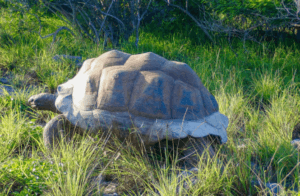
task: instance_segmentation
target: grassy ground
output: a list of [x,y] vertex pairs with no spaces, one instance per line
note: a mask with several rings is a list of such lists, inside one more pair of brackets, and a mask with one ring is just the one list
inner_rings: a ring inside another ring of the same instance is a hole
[[[13,95],[5,94],[0,100],[0,195],[86,195],[90,192],[101,196],[99,188],[93,181],[100,174],[106,175],[106,179],[118,183],[116,190],[119,194],[136,195],[177,195],[204,195],[265,195],[268,190],[264,184],[268,182],[277,182],[286,187],[282,195],[298,195],[293,190],[299,186],[299,152],[290,145],[293,128],[300,120],[299,68],[299,47],[296,43],[288,47],[284,45],[270,45],[271,51],[255,44],[247,44],[248,54],[244,51],[241,43],[235,43],[237,57],[225,43],[221,43],[222,49],[205,44],[195,46],[192,40],[184,34],[171,34],[162,36],[157,32],[141,31],[139,49],[134,48],[134,37],[129,42],[120,46],[119,50],[133,54],[151,51],[171,60],[181,61],[190,65],[197,73],[206,87],[217,99],[221,112],[229,118],[230,123],[227,129],[228,141],[218,149],[218,158],[224,161],[224,171],[217,162],[217,158],[210,159],[208,164],[199,163],[199,172],[194,175],[200,180],[192,186],[192,179],[179,178],[177,174],[181,170],[175,156],[168,151],[153,156],[143,153],[128,144],[121,144],[112,136],[112,142],[108,142],[103,138],[77,137],[70,143],[62,142],[61,149],[50,152],[43,147],[42,134],[43,128],[37,125],[47,122],[57,114],[50,112],[32,110],[25,104],[30,96],[42,92],[54,92],[57,86],[73,77],[78,70],[72,62],[66,61],[62,63],[54,62],[51,58],[57,54],[79,55],[85,59],[98,56],[107,50],[79,37],[74,38],[69,32],[63,31],[58,35],[59,39],[51,46],[52,38],[39,39],[37,22],[32,15],[24,15],[20,20],[18,15],[9,13],[6,9],[0,9],[0,76],[8,78],[10,84],[17,92]],[[43,25],[42,36],[51,33],[59,26],[64,26],[63,22],[56,18],[45,17],[41,20]],[[260,180],[262,185],[253,185]]]

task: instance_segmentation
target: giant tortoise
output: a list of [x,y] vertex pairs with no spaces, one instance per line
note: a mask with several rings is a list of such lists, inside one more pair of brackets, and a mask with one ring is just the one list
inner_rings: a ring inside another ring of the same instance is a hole
[[225,143],[227,139],[226,129],[228,125],[228,118],[219,112],[218,104],[214,96],[206,89],[197,75],[187,64],[168,60],[151,52],[141,54],[131,55],[117,50],[113,50],[103,54],[96,58],[86,59],[76,77],[58,86],[56,95],[44,93],[32,96],[28,101],[32,107],[41,110],[50,110],[61,114],[49,121],[45,127],[43,135],[45,145],[50,148],[57,144],[63,121],[78,127],[84,132],[97,135],[98,131],[119,130],[120,139],[125,138],[131,134],[138,134],[140,139],[146,146],[150,146],[164,139],[170,140],[179,139],[186,141],[186,147],[194,146],[185,150],[185,156],[196,150],[201,154],[206,147],[213,153],[211,135],[218,139],[219,143]]

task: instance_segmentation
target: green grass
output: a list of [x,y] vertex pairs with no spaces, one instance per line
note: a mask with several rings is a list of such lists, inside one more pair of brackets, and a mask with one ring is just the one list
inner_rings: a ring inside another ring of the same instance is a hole
[[[201,79],[206,88],[216,97],[221,112],[229,118],[230,123],[227,129],[228,141],[218,149],[218,156],[205,163],[198,163],[199,171],[187,178],[180,178],[177,174],[182,171],[175,154],[167,150],[158,154],[146,154],[127,143],[120,143],[114,136],[108,141],[100,137],[79,136],[70,142],[62,142],[59,149],[50,152],[44,148],[42,136],[42,128],[39,124],[47,122],[57,114],[45,111],[34,111],[26,105],[27,99],[32,95],[44,92],[54,92],[57,86],[73,77],[79,71],[71,61],[59,63],[52,60],[53,55],[59,54],[78,55],[85,59],[99,56],[107,50],[81,37],[73,37],[68,31],[63,31],[59,34],[55,43],[51,46],[52,38],[42,39],[37,35],[38,28],[36,19],[31,15],[24,15],[20,20],[17,14],[8,12],[7,9],[0,9],[0,74],[9,79],[10,84],[17,92],[12,95],[5,94],[0,100],[0,195],[86,195],[90,193],[100,196],[105,187],[100,188],[92,182],[101,173],[108,179],[119,183],[116,192],[125,195],[176,195],[176,189],[179,195],[264,195],[267,190],[263,187],[250,185],[259,179],[265,183],[270,181],[280,183],[288,187],[283,194],[298,194],[290,190],[300,185],[299,165],[299,152],[290,145],[293,128],[300,120],[300,106],[299,47],[296,43],[288,47],[283,44],[278,45],[266,43],[262,46],[247,42],[248,53],[244,51],[242,43],[235,41],[234,46],[237,57],[225,42],[221,41],[222,49],[206,44],[195,45],[186,33],[178,33],[161,36],[158,31],[141,30],[139,48],[135,48],[133,36],[128,43],[124,43],[117,49],[132,54],[152,51],[170,60],[182,61],[191,66]],[[42,17],[42,36],[54,32],[58,26],[64,26],[63,22],[54,17]],[[192,186],[193,177],[200,180]],[[251,162],[258,166],[251,169]],[[222,160],[224,168],[217,161]],[[272,49],[266,51],[266,46]]]

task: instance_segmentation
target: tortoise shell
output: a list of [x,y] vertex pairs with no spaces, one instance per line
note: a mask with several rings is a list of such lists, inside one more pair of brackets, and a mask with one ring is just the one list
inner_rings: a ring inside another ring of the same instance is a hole
[[[219,113],[218,105],[216,100],[212,94],[206,89],[197,75],[187,64],[168,60],[151,52],[135,55],[131,55],[117,50],[113,50],[100,55],[99,57],[86,60],[77,75],[72,79],[65,83],[58,86],[58,97],[55,104],[58,110],[64,114],[71,122],[85,129],[93,130],[107,128],[113,126],[126,130],[133,125],[140,127],[142,135],[149,136],[154,131],[162,137],[151,136],[149,140],[153,142],[163,139],[168,135],[172,138],[181,138],[192,133],[180,134],[174,130],[169,133],[165,133],[170,125],[183,120],[189,123],[200,123],[210,125],[217,129],[223,126],[225,133],[220,134],[217,130],[213,131],[203,132],[202,136],[198,133],[201,137],[210,134],[216,135],[220,136],[223,142],[227,141],[226,130],[228,125],[228,121],[227,117]],[[218,122],[207,123],[207,118],[213,118]],[[195,132],[201,132],[201,129]]]

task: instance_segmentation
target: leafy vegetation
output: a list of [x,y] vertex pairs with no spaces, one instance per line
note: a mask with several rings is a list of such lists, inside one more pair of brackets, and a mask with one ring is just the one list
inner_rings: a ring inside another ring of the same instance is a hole
[[[198,172],[186,177],[177,175],[185,169],[180,167],[176,154],[170,147],[163,149],[158,153],[144,153],[128,143],[121,143],[113,136],[108,140],[100,135],[94,138],[78,135],[70,142],[62,141],[59,148],[51,152],[43,147],[42,126],[57,114],[46,111],[34,111],[26,105],[27,99],[32,95],[44,92],[55,92],[56,87],[74,76],[79,69],[70,61],[56,62],[51,58],[57,54],[64,54],[80,56],[84,59],[96,57],[111,49],[111,44],[106,48],[83,37],[74,37],[67,31],[62,31],[57,37],[56,42],[52,44],[52,38],[41,39],[38,35],[39,27],[38,22],[33,15],[10,12],[5,3],[0,0],[0,76],[6,78],[15,91],[12,95],[4,90],[0,100],[0,195],[100,195],[104,192],[109,192],[109,185],[97,186],[96,179],[104,178],[117,184],[115,191],[122,195],[263,195],[269,191],[264,184],[271,182],[280,183],[284,188],[282,195],[297,195],[296,191],[300,186],[299,163],[299,152],[290,143],[294,126],[300,121],[300,109],[299,44],[294,41],[276,43],[272,41],[259,45],[247,41],[247,53],[238,39],[233,41],[235,52],[228,45],[227,40],[220,40],[220,48],[202,40],[206,38],[200,31],[181,28],[168,29],[178,21],[155,27],[153,23],[140,30],[139,48],[135,44],[135,37],[130,37],[128,43],[122,43],[117,49],[133,54],[151,51],[168,59],[185,62],[193,68],[209,91],[216,97],[221,112],[229,118],[230,123],[227,129],[228,142],[218,148],[218,155],[205,163],[197,164]],[[59,17],[46,13],[40,17],[43,27],[40,34],[46,35],[55,31],[57,27],[66,25]],[[199,180],[193,185],[193,177]]]

